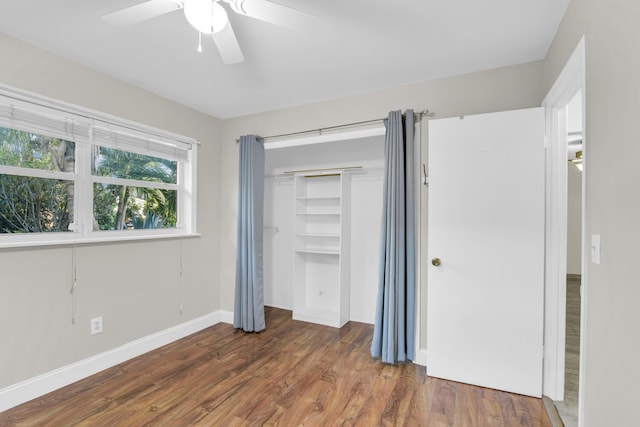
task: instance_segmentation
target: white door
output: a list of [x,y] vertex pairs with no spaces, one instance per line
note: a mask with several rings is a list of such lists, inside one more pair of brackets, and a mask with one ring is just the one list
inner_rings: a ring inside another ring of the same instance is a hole
[[428,296],[427,333],[427,375],[538,397],[542,389],[543,324],[544,213],[544,110],[540,108],[435,120],[429,121]]

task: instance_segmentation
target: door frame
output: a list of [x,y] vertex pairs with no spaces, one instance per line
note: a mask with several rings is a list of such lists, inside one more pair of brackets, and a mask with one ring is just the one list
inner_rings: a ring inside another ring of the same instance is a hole
[[546,178],[547,196],[545,242],[545,326],[543,380],[543,394],[554,400],[562,400],[564,396],[566,313],[566,275],[567,221],[567,158],[566,117],[561,114],[576,94],[582,91],[583,141],[582,206],[582,260],[581,275],[582,281],[580,349],[579,398],[579,421],[582,426],[584,357],[586,321],[586,302],[588,281],[586,263],[587,232],[586,199],[587,178],[588,174],[587,160],[588,156],[586,124],[585,38],[583,36],[557,79],[541,104],[546,108],[547,165]]

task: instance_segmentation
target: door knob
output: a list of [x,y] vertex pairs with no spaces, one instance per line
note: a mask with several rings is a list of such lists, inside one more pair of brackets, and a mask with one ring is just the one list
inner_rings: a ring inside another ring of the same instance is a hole
[[441,260],[438,258],[433,258],[431,262],[433,266],[435,266],[437,267],[441,265]]

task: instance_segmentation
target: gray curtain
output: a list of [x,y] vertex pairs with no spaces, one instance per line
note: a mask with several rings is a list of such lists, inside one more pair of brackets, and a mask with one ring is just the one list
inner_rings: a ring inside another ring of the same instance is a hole
[[381,232],[379,278],[374,334],[371,347],[371,355],[385,362],[395,364],[414,359],[415,303],[415,254],[414,175],[413,171],[414,151],[414,115],[412,110],[407,110],[404,115],[399,111],[391,111],[385,121],[386,130],[385,141],[385,163],[383,205]]
[[253,135],[240,137],[240,145],[237,240],[235,301],[234,306],[234,327],[242,329],[247,332],[258,332],[266,329],[264,310],[263,274],[263,221],[264,199],[264,150],[262,139]]

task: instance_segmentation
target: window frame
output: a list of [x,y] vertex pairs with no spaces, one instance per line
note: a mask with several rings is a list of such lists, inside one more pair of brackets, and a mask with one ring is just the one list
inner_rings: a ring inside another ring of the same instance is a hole
[[[0,248],[138,240],[196,236],[197,147],[200,143],[195,139],[38,95],[0,84],[0,126],[67,140],[75,142],[75,173],[0,165],[0,174],[4,174],[70,181],[74,181],[74,222],[70,232],[20,233],[0,233]],[[172,190],[177,191],[177,223],[175,228],[138,229],[128,230],[94,230],[93,183],[100,183]],[[91,155],[92,147],[97,145],[177,161],[177,179],[175,184],[92,175]]]

